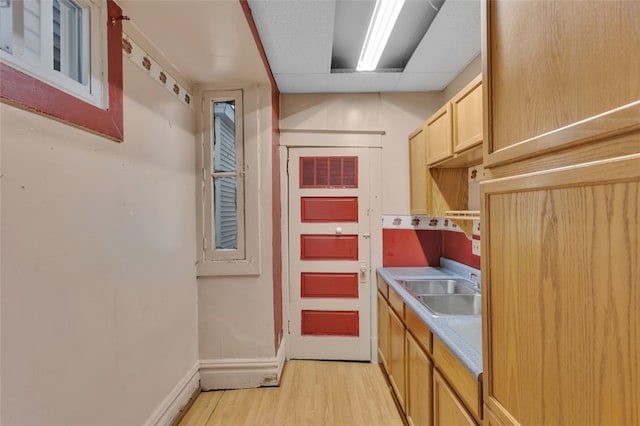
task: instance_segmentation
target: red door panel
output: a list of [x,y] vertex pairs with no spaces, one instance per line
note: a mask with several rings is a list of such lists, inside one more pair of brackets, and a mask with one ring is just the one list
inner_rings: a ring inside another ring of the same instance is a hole
[[358,298],[358,273],[327,273],[305,272],[301,274],[301,297],[306,298]]
[[359,315],[358,311],[328,311],[302,310],[301,327],[301,335],[345,336],[359,336]]
[[304,223],[317,222],[315,223],[332,222],[358,222],[358,202],[357,197],[301,197],[301,221]]
[[358,260],[358,235],[315,235],[303,234],[299,236],[301,241],[300,248],[301,246],[300,260]]

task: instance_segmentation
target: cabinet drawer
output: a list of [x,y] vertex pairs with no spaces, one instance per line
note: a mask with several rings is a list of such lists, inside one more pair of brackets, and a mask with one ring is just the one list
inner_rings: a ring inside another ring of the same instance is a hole
[[449,383],[455,390],[469,410],[477,419],[481,419],[481,384],[461,363],[446,347],[438,338],[433,338],[433,354],[434,362],[438,368],[446,377]]
[[383,278],[378,275],[377,276],[377,285],[378,289],[382,294],[387,301],[388,299],[388,293],[389,293],[388,289],[388,285],[384,280]]
[[390,288],[389,291],[389,301],[390,305],[401,320],[404,322],[405,318],[404,309],[404,302],[400,297],[394,290]]
[[409,330],[415,339],[426,352],[430,354],[432,353],[432,334],[428,327],[421,320],[411,309],[407,309],[405,313],[405,321],[407,329]]

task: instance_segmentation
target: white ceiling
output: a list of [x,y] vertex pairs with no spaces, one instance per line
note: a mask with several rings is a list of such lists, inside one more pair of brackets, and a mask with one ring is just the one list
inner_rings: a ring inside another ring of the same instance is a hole
[[[281,93],[374,92],[407,91],[440,91],[480,53],[480,0],[447,0],[446,1],[402,73],[330,73],[333,36],[333,23],[336,0],[248,0],[273,73]],[[269,80],[238,0],[118,0],[124,14],[130,17],[130,24],[138,28],[188,80],[196,84],[232,87],[239,84],[267,84]]]
[[238,0],[117,0],[125,15],[131,19],[126,25],[133,25],[146,36],[187,79],[196,84],[210,85],[230,87],[248,84],[270,84],[269,79],[250,29]]
[[[282,93],[369,92],[414,91],[440,91],[480,53],[480,0],[446,0],[403,72],[367,73],[330,73],[336,0],[249,0],[250,7],[276,81]],[[370,0],[350,0],[355,1],[374,1]],[[429,1],[425,0],[406,0],[411,1]]]

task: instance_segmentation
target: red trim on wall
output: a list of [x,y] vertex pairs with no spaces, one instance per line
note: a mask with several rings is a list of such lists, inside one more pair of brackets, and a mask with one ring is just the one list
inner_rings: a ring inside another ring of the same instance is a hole
[[272,120],[272,219],[273,239],[272,243],[273,265],[273,293],[274,315],[274,344],[276,354],[280,346],[283,336],[282,284],[282,260],[281,221],[280,156],[279,148],[280,144],[279,118],[280,114],[280,93],[269,63],[247,0],[239,0],[244,14],[251,31],[260,55],[271,82]]
[[122,49],[122,20],[116,20],[113,26],[109,21],[111,16],[122,16],[122,9],[112,0],[107,0],[107,37],[109,104],[108,108],[104,110],[66,93],[0,62],[0,98],[10,103],[37,113],[57,119],[83,129],[102,135],[119,142],[123,141],[123,136]]
[[300,260],[358,260],[358,235],[340,235],[302,234],[300,237]]
[[449,231],[442,231],[443,235],[442,244],[442,256],[456,261],[478,269],[480,269],[480,263],[481,257],[472,254],[472,241],[467,238],[465,234],[459,232]]
[[301,313],[301,335],[324,336],[359,336],[359,315],[358,311],[325,311],[303,310]]
[[300,292],[302,298],[358,298],[358,273],[337,273],[303,272],[300,279],[301,287]]
[[301,205],[301,221],[307,223],[347,222],[358,222],[358,197],[301,197],[300,201]]
[[433,266],[439,266],[439,262],[442,248],[442,231],[428,230],[398,229],[383,229],[383,266],[388,267],[410,267]]

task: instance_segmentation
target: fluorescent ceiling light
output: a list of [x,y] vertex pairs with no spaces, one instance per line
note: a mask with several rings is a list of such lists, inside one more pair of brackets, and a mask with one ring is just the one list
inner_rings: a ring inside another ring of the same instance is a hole
[[358,63],[356,67],[356,71],[371,71],[375,70],[400,12],[404,4],[405,0],[377,0],[375,5],[374,10],[365,39]]

